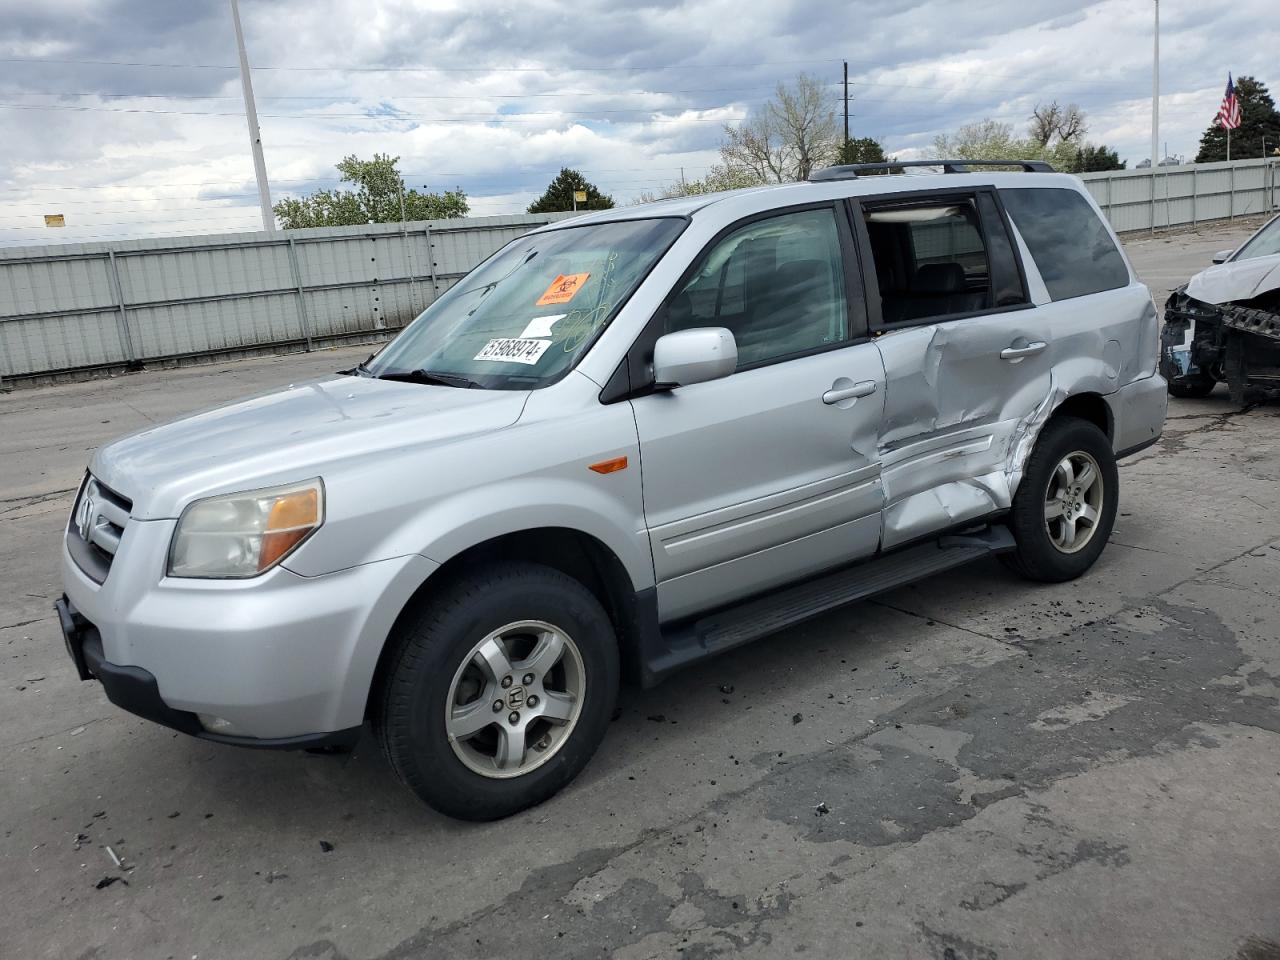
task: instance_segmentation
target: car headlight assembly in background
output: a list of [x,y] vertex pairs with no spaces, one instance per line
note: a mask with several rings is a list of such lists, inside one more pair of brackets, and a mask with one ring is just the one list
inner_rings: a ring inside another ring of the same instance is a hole
[[298,547],[322,525],[324,516],[324,486],[319,477],[301,483],[213,497],[192,502],[183,512],[173,538],[168,565],[168,576],[184,578],[239,579],[255,577],[274,567]]

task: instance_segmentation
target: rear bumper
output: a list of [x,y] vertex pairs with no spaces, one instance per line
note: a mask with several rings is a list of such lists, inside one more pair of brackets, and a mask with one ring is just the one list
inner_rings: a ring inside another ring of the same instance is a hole
[[173,708],[161,698],[156,677],[141,667],[113,664],[105,659],[100,631],[75,610],[65,596],[55,603],[67,650],[82,681],[99,680],[108,698],[114,705],[138,716],[186,734],[215,742],[266,749],[298,749],[353,746],[361,735],[361,726],[330,732],[278,738],[259,738],[218,734],[205,730],[196,713]]
[[1118,459],[1156,443],[1162,433],[1168,407],[1168,385],[1163,375],[1155,375],[1131,382],[1105,398],[1111,410],[1113,427],[1112,445]]

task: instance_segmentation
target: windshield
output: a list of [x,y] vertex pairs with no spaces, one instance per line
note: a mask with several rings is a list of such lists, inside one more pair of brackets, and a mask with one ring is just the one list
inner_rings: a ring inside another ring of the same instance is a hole
[[373,376],[496,389],[529,389],[547,385],[566,373],[686,225],[684,219],[656,218],[565,228],[527,236],[512,242],[465,277],[426,310],[368,364],[366,371]]
[[1243,246],[1233,258],[1234,261],[1251,259],[1280,254],[1280,218],[1273,220]]

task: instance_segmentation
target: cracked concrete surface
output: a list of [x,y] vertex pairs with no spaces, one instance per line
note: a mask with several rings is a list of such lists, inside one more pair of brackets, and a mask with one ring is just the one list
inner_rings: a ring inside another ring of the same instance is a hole
[[[92,445],[167,415],[348,364],[359,350],[212,366],[0,396],[0,755],[0,956],[66,958],[453,958],[511,956],[646,958],[762,957],[995,958],[1280,959],[1280,513],[1272,493],[1280,474],[1280,405],[1233,412],[1224,396],[1173,403],[1165,440],[1122,465],[1122,501],[1115,536],[1095,570],[1078,582],[1048,588],[1022,582],[989,562],[833,613],[683,673],[653,692],[628,691],[602,750],[579,781],[551,802],[498,825],[458,825],[419,806],[395,782],[367,741],[345,758],[252,753],[197,742],[120,713],[73,674],[52,619],[58,533]],[[1185,277],[1231,240],[1218,233],[1131,246],[1140,270]]]

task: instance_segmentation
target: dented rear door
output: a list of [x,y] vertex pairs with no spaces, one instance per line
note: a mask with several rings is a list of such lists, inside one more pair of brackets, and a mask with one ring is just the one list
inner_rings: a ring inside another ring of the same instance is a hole
[[1010,481],[1023,424],[1033,419],[1051,393],[1051,331],[1027,296],[1026,283],[997,197],[989,190],[938,190],[854,203],[851,207],[863,254],[870,319],[886,372],[886,396],[879,445],[885,499],[882,544],[885,549],[1007,509],[1011,501]]

